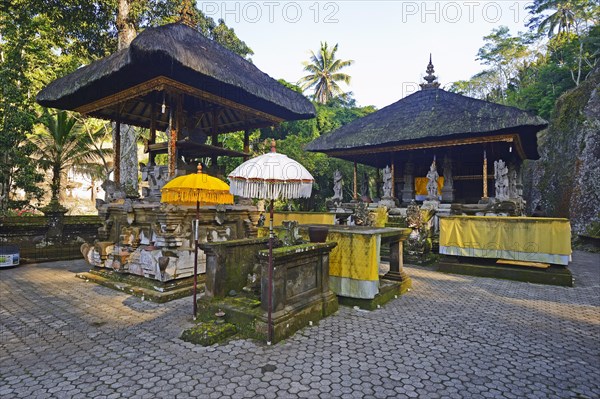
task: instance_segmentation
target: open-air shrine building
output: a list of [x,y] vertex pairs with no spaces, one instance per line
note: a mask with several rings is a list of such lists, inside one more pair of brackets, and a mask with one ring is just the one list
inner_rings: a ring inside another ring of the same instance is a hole
[[[394,203],[405,206],[412,201],[438,200],[447,204],[454,204],[454,212],[459,214],[491,211],[490,197],[506,203],[499,209],[506,214],[523,214],[521,163],[527,159],[539,159],[536,134],[549,124],[543,119],[516,108],[480,100],[443,90],[437,80],[430,60],[421,90],[371,114],[345,125],[331,133],[317,138],[305,148],[309,151],[320,152],[355,163],[354,200],[358,197],[356,165],[361,164],[383,169],[383,203],[394,208]],[[437,189],[431,182],[437,180]]]
[[[383,196],[375,206],[387,206],[390,214],[403,215],[405,206],[411,211],[406,214],[409,226],[412,213],[423,201],[422,207],[437,211],[436,225],[439,229],[439,253],[445,256],[438,262],[439,270],[469,274],[473,269],[480,275],[563,285],[572,285],[570,273],[562,266],[567,266],[571,258],[570,225],[567,219],[524,217],[525,203],[523,199],[522,166],[525,159],[538,160],[537,134],[549,124],[541,118],[516,108],[471,98],[441,89],[430,60],[422,89],[378,111],[350,123],[309,143],[305,149],[354,162],[354,203],[340,203],[338,194],[337,208],[342,215],[359,204],[357,164],[369,165],[383,170]],[[333,180],[341,181],[338,171]],[[416,228],[410,235],[420,236]],[[534,272],[531,268],[543,271]]]
[[[209,163],[208,173],[220,174],[215,168],[217,156],[249,157],[249,134],[252,129],[272,126],[286,120],[308,119],[315,116],[315,108],[304,96],[287,88],[262,72],[250,62],[202,35],[183,19],[179,22],[144,30],[125,48],[52,82],[38,94],[37,101],[42,106],[76,111],[85,115],[112,121],[116,127],[115,144],[115,181],[119,182],[120,166],[127,154],[119,154],[122,124],[149,128],[148,152],[150,162],[142,168],[142,177],[149,182],[141,198],[122,191],[112,183],[105,187],[109,196],[106,202],[98,201],[97,208],[103,223],[99,233],[100,242],[89,247],[85,256],[93,265],[152,279],[160,290],[166,290],[193,274],[193,241],[192,222],[195,217],[195,207],[164,204],[160,202],[162,187],[175,176],[196,172],[199,161]],[[200,214],[200,242],[213,242],[256,237],[260,211],[250,200],[241,204],[202,206]],[[223,147],[220,137],[223,133],[245,131],[244,151],[233,151]],[[161,153],[168,153],[168,165],[156,165],[155,156]],[[159,131],[166,132],[167,141],[160,142],[156,139]],[[204,271],[205,255],[200,252],[200,270]]]

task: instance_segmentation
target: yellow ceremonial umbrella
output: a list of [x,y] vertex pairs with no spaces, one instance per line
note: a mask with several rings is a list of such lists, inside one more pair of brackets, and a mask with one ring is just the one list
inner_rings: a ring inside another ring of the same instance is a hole
[[170,181],[162,188],[161,202],[183,205],[196,205],[196,217],[194,227],[195,248],[194,265],[193,301],[193,315],[195,320],[197,309],[197,263],[198,249],[199,227],[199,213],[200,203],[205,205],[228,204],[233,204],[233,195],[229,193],[230,189],[228,184],[215,177],[202,173],[202,167],[199,163],[197,173],[177,177]]

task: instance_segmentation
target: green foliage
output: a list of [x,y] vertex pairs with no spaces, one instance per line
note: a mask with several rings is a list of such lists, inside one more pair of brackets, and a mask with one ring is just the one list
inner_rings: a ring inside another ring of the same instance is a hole
[[[42,191],[36,186],[42,179],[29,157],[36,147],[24,141],[25,135],[31,130],[35,119],[33,98],[31,94],[36,88],[35,82],[31,79],[29,73],[36,64],[47,57],[42,34],[36,34],[43,22],[31,15],[27,8],[17,9],[2,7],[0,11],[0,157],[0,209],[17,208],[27,203],[32,199],[41,197]],[[16,199],[17,190],[24,190],[25,198],[20,201]]]
[[600,6],[598,2],[593,0],[535,0],[527,7],[532,16],[529,20],[527,25],[531,28],[536,30],[540,33],[545,34],[549,37],[566,33],[568,34],[573,32],[579,34],[585,29],[592,25],[597,23],[600,16]]
[[[315,179],[315,183],[313,187],[313,194],[310,199],[289,201],[285,204],[278,204],[280,209],[290,207],[297,210],[326,210],[325,203],[327,198],[333,196],[332,176],[335,170],[339,169],[345,178],[344,193],[344,198],[349,201],[352,197],[352,186],[353,166],[351,162],[329,157],[323,154],[304,151],[304,146],[321,135],[328,133],[354,120],[372,113],[376,110],[374,106],[360,107],[348,107],[337,101],[332,101],[325,105],[317,103],[314,104],[317,111],[317,118],[309,120],[285,122],[273,129],[261,129],[261,139],[273,138],[277,139],[277,151],[285,154],[299,162],[310,171]],[[359,165],[359,176],[362,177],[365,170],[372,179],[377,171],[373,168]],[[268,139],[263,148],[268,150]]]
[[[275,139],[277,151],[286,155],[302,164],[316,178],[311,199],[304,199],[275,202],[275,208],[279,210],[291,209],[296,210],[326,210],[325,203],[327,198],[333,195],[332,183],[334,170],[339,169],[345,177],[344,198],[349,201],[353,195],[352,190],[353,163],[346,161],[329,157],[324,154],[304,151],[304,147],[310,142],[321,135],[326,134],[354,120],[376,111],[375,106],[357,107],[351,96],[345,99],[337,98],[331,100],[326,104],[314,103],[318,115],[313,119],[284,122],[273,128],[266,128],[254,131],[250,136],[250,156],[254,157],[270,151],[271,145],[271,139]],[[243,151],[243,132],[237,132],[223,135],[223,143],[226,148]],[[225,169],[225,174],[229,173],[244,160],[237,158],[219,157],[218,162],[220,167]],[[377,171],[373,168],[362,165],[358,165],[359,184],[365,172],[370,176],[370,181],[374,182]],[[293,90],[301,93],[300,87],[280,79],[280,83]]]
[[36,147],[34,154],[38,160],[38,164],[45,170],[50,169],[52,173],[50,186],[51,190],[51,201],[57,202],[61,191],[63,175],[72,167],[80,167],[91,170],[97,164],[100,158],[107,150],[101,149],[98,141],[103,139],[105,130],[101,129],[93,134],[89,134],[78,120],[65,111],[60,111],[55,114],[52,114],[45,108],[40,119],[41,127],[31,135],[31,141]]
[[[127,1],[131,8],[126,22],[132,23],[137,31],[168,22],[174,22],[179,19],[180,0],[22,0],[8,0],[0,3],[0,192],[0,210],[21,207],[35,198],[40,199],[43,193],[39,185],[44,178],[37,170],[37,164],[31,157],[36,147],[27,138],[33,131],[34,124],[41,110],[35,103],[35,95],[48,83],[94,60],[113,53],[117,48],[116,14],[119,2]],[[195,9],[198,30],[242,56],[247,57],[253,54],[252,50],[242,41],[221,21],[216,22]],[[102,158],[102,167],[91,163],[82,171],[95,176],[109,174],[108,159]],[[19,192],[25,193],[22,199],[16,198]]]
[[339,86],[337,82],[343,82],[349,85],[351,78],[349,75],[339,72],[343,69],[353,64],[354,60],[344,60],[336,59],[336,53],[338,49],[338,44],[330,49],[327,42],[321,42],[321,46],[318,55],[311,51],[310,62],[303,62],[304,70],[310,74],[301,78],[299,82],[302,84],[302,89],[306,90],[310,88],[314,88],[313,99],[322,104],[326,103],[337,96],[344,97],[346,95]]
[[[581,83],[599,62],[600,56],[600,7],[597,2],[590,0],[535,0],[529,8],[531,15],[529,25],[536,33],[520,33],[513,37],[506,26],[494,29],[491,34],[485,37],[486,44],[478,51],[478,59],[490,68],[474,75],[470,80],[454,82],[449,90],[473,97],[515,106],[532,111],[547,119],[551,118],[555,103],[561,94]],[[541,36],[549,36],[548,40]]]

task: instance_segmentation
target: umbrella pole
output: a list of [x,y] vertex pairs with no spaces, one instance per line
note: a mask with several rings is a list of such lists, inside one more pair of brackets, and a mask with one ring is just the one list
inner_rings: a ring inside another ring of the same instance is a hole
[[199,220],[199,199],[196,205],[196,215],[194,237],[195,241],[194,256],[194,266],[193,287],[193,319],[196,320],[197,310],[197,276],[198,254]]
[[270,216],[269,233],[270,231],[269,240],[269,251],[268,290],[267,294],[268,306],[268,320],[267,324],[268,330],[268,339],[267,344],[270,345],[273,340],[272,317],[272,292],[273,270],[273,243],[274,239],[273,224],[273,200],[271,200],[270,205]]

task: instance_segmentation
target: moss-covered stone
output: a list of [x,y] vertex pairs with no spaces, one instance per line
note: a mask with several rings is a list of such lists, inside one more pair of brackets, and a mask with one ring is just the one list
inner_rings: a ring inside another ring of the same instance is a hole
[[256,323],[263,313],[260,307],[260,301],[256,298],[249,296],[218,298],[213,299],[204,297],[198,300],[198,309],[197,320],[208,322],[215,319],[215,313],[222,311],[225,313],[224,320],[228,323],[235,325],[238,337],[248,339],[254,339],[263,341],[266,339],[266,335],[257,332]]
[[591,223],[599,220],[598,207],[600,200],[600,170],[597,166],[600,155],[600,140],[598,134],[600,125],[600,66],[596,68],[579,86],[562,95],[557,101],[549,128],[540,134],[538,140],[540,160],[526,162],[524,172],[524,189],[530,212],[539,205],[547,216],[569,218],[574,233],[583,234]]
[[210,346],[223,341],[233,336],[237,333],[237,329],[233,324],[227,323],[220,324],[216,321],[199,322],[197,325],[183,332],[180,338],[184,341],[205,346]]

